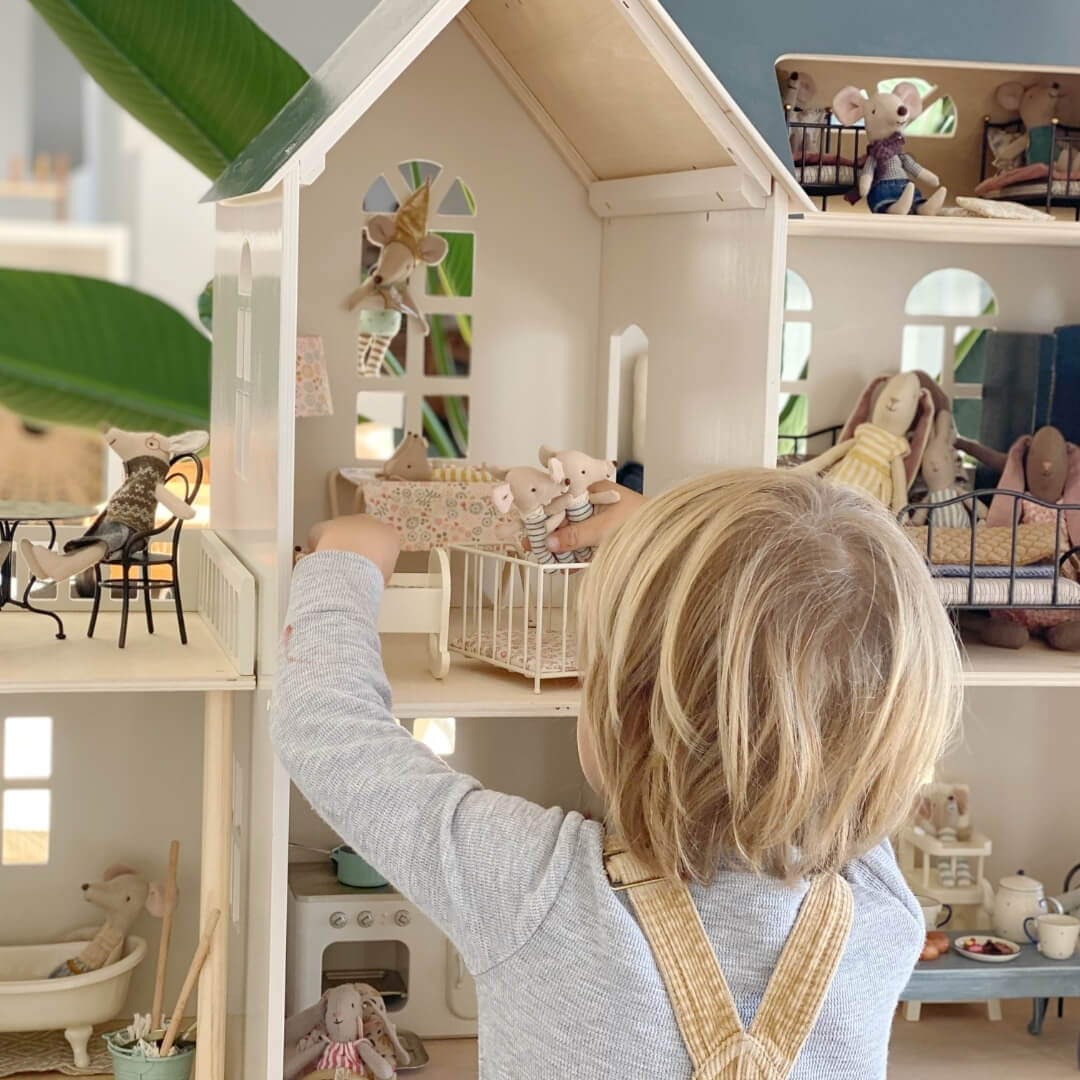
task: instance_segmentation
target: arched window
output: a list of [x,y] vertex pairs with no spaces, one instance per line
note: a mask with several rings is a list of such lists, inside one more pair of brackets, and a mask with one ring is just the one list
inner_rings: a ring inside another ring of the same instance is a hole
[[787,269],[785,280],[785,314],[782,332],[781,363],[781,388],[779,397],[778,454],[783,455],[798,451],[803,436],[808,432],[808,401],[806,390],[812,343],[812,324],[810,316],[813,305],[811,290],[805,280],[795,271]]
[[974,271],[958,268],[943,268],[929,273],[914,284],[906,300],[901,355],[901,370],[922,369],[937,379],[954,404],[953,410],[958,430],[966,437],[977,439],[981,410],[985,333],[997,324],[997,302],[990,284]]
[[[357,334],[358,365],[357,422],[355,452],[361,462],[385,461],[407,431],[422,432],[428,441],[428,456],[445,459],[466,459],[469,447],[469,392],[472,373],[473,332],[472,301],[475,292],[476,200],[466,183],[433,161],[418,159],[400,163],[374,178],[362,201],[366,215],[393,213],[424,183],[431,183],[428,227],[447,241],[447,255],[436,267],[419,267],[408,286],[418,305],[423,307],[431,332],[425,336],[415,319],[406,316],[386,346],[376,370],[370,353],[362,374],[359,358],[361,334]],[[380,253],[364,234],[361,244],[361,278],[369,276]],[[453,393],[447,393],[446,379],[454,380]]]

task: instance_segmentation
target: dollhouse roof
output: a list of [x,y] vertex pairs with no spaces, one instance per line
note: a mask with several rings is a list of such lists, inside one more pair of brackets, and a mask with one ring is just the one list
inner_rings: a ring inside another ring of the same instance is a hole
[[783,163],[764,142],[714,74],[691,49],[658,0],[450,0],[379,0],[355,31],[217,180],[202,201],[218,201],[271,190],[289,168],[299,168],[301,184],[313,181],[323,169],[326,154],[433,39],[455,19],[585,184],[736,166],[763,197],[777,179],[799,203],[810,205]]
[[778,59],[792,54],[802,57],[887,57],[1059,72],[1077,67],[1076,43],[1080,40],[1080,6],[1073,0],[1034,0],[1030,3],[987,3],[983,0],[907,0],[902,6],[888,0],[756,0],[752,3],[714,3],[703,0],[663,0],[665,8],[692,48],[712,70],[723,77],[725,88],[774,153],[791,168],[791,154],[774,71]]

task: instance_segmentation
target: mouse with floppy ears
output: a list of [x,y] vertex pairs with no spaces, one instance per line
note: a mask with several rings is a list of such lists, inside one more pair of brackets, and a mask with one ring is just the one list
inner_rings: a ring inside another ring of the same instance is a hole
[[[922,112],[922,97],[917,87],[909,82],[901,82],[890,92],[880,91],[867,97],[856,87],[848,86],[839,91],[833,99],[833,112],[842,125],[849,126],[864,122],[868,139],[866,159],[859,172],[857,189],[844,197],[853,204],[864,198],[873,213],[937,215],[944,204],[946,193],[936,174],[924,167],[905,149],[904,128]],[[915,180],[936,189],[928,198],[916,186]]]

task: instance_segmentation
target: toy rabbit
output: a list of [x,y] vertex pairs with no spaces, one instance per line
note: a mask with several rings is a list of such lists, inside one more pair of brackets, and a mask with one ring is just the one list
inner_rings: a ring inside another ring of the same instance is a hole
[[[838,92],[833,101],[833,112],[843,125],[853,125],[860,119],[864,120],[868,139],[866,160],[860,171],[857,190],[845,197],[854,204],[860,198],[866,198],[871,211],[875,213],[937,215],[945,202],[946,189],[939,186],[939,177],[919,164],[904,148],[903,128],[923,111],[921,94],[911,82],[901,82],[890,92],[878,92],[867,98],[855,86],[848,86]],[[928,198],[924,197],[914,184],[915,179],[938,189]]]
[[401,326],[403,313],[413,315],[427,336],[429,327],[423,312],[409,291],[409,281],[418,264],[433,266],[441,262],[449,249],[445,238],[428,232],[427,226],[431,183],[427,180],[400,207],[394,215],[381,214],[372,217],[364,228],[371,243],[381,248],[377,263],[365,281],[346,299],[345,306],[349,312],[361,307],[357,314],[357,374],[361,376],[379,375],[388,347]]
[[187,520],[193,518],[196,511],[164,485],[171,462],[179,454],[197,453],[209,443],[209,435],[204,431],[191,431],[169,437],[155,433],[129,432],[108,426],[105,431],[105,442],[124,462],[125,480],[109,500],[105,509],[83,536],[66,542],[62,554],[25,540],[20,543],[20,554],[38,579],[60,581],[73,577],[121,551],[132,536],[153,531],[159,501],[171,515]]
[[[1049,504],[1080,504],[1080,448],[1067,442],[1057,428],[1046,426],[1015,441],[1007,456],[970,443],[972,452],[987,464],[1004,466],[998,485],[1000,490],[1023,492]],[[1042,632],[1051,647],[1067,651],[1080,651],[1080,611],[1065,609],[1002,609],[993,611],[989,618],[965,620],[965,627],[978,633],[987,644],[1005,648],[1021,648],[1034,632]],[[987,525],[1011,527],[1018,500],[998,493],[992,500],[986,519]],[[1055,509],[1019,499],[1019,523],[1052,523],[1058,518]],[[1080,511],[1067,511],[1062,515],[1065,535],[1060,546],[1063,555],[1071,545],[1080,544]],[[1062,570],[1062,576],[1075,580],[1077,573],[1070,561]]]
[[525,527],[532,559],[540,563],[569,562],[574,560],[573,553],[554,554],[547,548],[547,537],[566,519],[566,512],[559,499],[569,491],[570,483],[558,459],[552,458],[548,472],[527,466],[508,469],[502,474],[504,482],[494,488],[492,498],[496,508],[501,514],[507,514],[512,507],[516,509]]
[[[927,491],[924,502],[929,505],[940,503],[967,493],[968,489],[958,481],[956,445],[957,432],[952,411],[942,410],[935,413],[933,428],[925,449],[921,465],[922,475],[926,483]],[[965,528],[971,527],[971,501],[940,507],[933,510],[933,524],[942,527]],[[930,513],[929,509],[920,509],[912,515],[912,524],[925,525]],[[987,512],[984,504],[974,499],[977,520],[985,518]]]
[[[619,493],[614,491],[590,493],[589,487],[602,480],[614,481],[616,476],[616,466],[614,462],[591,457],[579,451],[553,451],[541,445],[539,456],[540,463],[549,469],[553,461],[558,461],[570,485],[560,504],[565,510],[567,521],[578,523],[592,517],[594,505],[614,503],[620,499]],[[591,549],[584,549],[573,552],[574,559],[579,562],[587,562],[592,553]]]
[[78,955],[66,961],[50,973],[49,979],[64,978],[97,970],[119,959],[128,933],[143,908],[159,919],[165,914],[165,889],[160,882],[149,883],[130,866],[118,863],[107,867],[100,883],[83,883],[82,888],[85,899],[103,910],[107,916],[104,925],[97,929],[80,930],[67,937],[77,940],[92,936],[92,940]]
[[794,473],[826,474],[829,480],[855,488],[897,512],[906,504],[908,490],[921,462],[934,414],[932,393],[923,386],[917,372],[880,376],[869,384],[846,425],[840,442],[821,455],[795,467]]
[[[398,1065],[408,1065],[409,1058],[386,1014],[379,994],[366,984],[342,984],[327,991],[316,1005],[288,1021],[286,1028],[286,1041],[295,1043],[298,1053],[286,1064],[283,1080],[293,1080],[314,1064],[317,1073],[344,1080],[394,1080]],[[380,1053],[371,1039],[365,1036],[365,1010],[373,1030],[378,1028],[388,1046],[389,1056]]]

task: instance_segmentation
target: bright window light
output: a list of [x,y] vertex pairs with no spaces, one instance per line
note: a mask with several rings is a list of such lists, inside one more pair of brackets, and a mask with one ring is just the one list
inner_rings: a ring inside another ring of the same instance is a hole
[[6,717],[3,734],[3,779],[10,780],[46,779],[52,775],[52,718],[44,716],[22,717]]
[[49,860],[50,793],[47,789],[29,789],[15,788],[4,791],[0,819],[2,823],[2,846],[0,850],[0,862],[4,865],[45,865]]
[[446,718],[418,718],[414,721],[413,732],[415,738],[424,743],[435,753],[441,756],[447,756],[453,754],[455,745],[455,737],[456,719],[452,717]]

